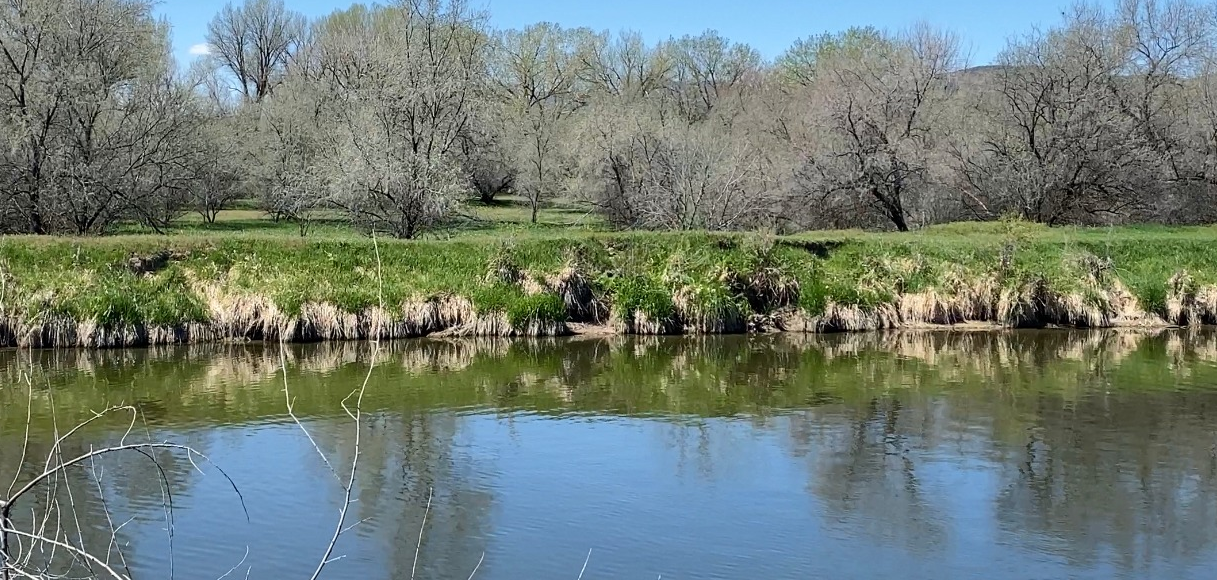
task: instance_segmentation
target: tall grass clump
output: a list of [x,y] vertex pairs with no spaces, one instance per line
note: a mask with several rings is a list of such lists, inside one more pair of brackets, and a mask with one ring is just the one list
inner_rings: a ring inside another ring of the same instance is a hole
[[609,291],[611,320],[620,331],[644,334],[667,334],[677,331],[676,307],[670,290],[657,280],[644,276],[630,276],[622,278],[613,277],[605,279],[600,283]]
[[748,315],[748,305],[741,295],[734,293],[725,286],[716,282],[706,283],[695,283],[684,285],[675,292],[673,301],[687,332],[700,333],[741,333],[747,331]]
[[716,276],[732,292],[746,301],[748,307],[754,312],[766,314],[792,306],[799,302],[801,288],[797,273],[800,267],[811,263],[810,256],[799,256],[796,252],[788,251],[784,253],[774,237],[757,235],[745,238],[737,260],[728,257]]
[[628,333],[734,332],[780,328],[819,332],[967,322],[1011,326],[1106,326],[1217,323],[1217,228],[1048,228],[1011,219],[995,223],[947,224],[909,233],[824,232],[793,236],[685,232],[537,233],[440,241],[373,241],[351,237],[307,239],[217,235],[125,236],[91,239],[0,238],[0,342],[17,345],[28,334],[30,344],[70,346],[232,339],[330,340],[413,337],[459,329],[468,334],[562,333],[567,323],[604,324]]
[[66,287],[48,293],[51,315],[104,325],[170,325],[205,321],[209,318],[200,298],[190,287],[184,273],[176,269],[140,276],[112,267],[96,271],[89,282],[76,288]]
[[472,293],[471,301],[478,315],[494,314],[496,313],[505,315],[508,323],[517,328],[523,328],[535,323],[563,323],[567,320],[565,304],[559,296],[550,292],[528,294],[521,287],[500,283],[496,283],[483,286]]

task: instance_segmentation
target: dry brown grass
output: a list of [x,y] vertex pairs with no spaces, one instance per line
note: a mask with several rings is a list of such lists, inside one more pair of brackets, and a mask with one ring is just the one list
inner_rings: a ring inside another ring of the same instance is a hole
[[683,327],[675,315],[661,319],[654,319],[643,311],[634,311],[629,317],[621,317],[614,313],[609,319],[608,326],[620,334],[647,335],[675,335],[683,333]]
[[463,324],[439,331],[435,336],[476,337],[539,337],[568,335],[570,331],[564,322],[556,322],[531,319],[523,327],[513,325],[505,313],[496,312],[475,315]]
[[818,316],[810,316],[802,311],[786,311],[777,318],[777,327],[783,331],[810,333],[831,333],[868,331],[901,328],[900,312],[895,305],[883,304],[870,308],[853,305],[843,305],[830,302],[825,308],[824,313]]
[[596,295],[590,280],[577,264],[569,264],[557,274],[548,278],[547,282],[548,288],[561,297],[566,307],[568,316],[572,322],[587,323],[603,323],[609,317],[609,308],[601,298]]
[[[721,267],[710,284],[685,276],[669,275],[672,311],[657,315],[641,311],[612,315],[591,276],[573,259],[555,274],[526,273],[504,259],[489,263],[485,276],[496,284],[510,283],[527,295],[549,294],[560,298],[568,321],[578,326],[599,325],[596,331],[646,335],[739,333],[770,329],[814,333],[989,324],[1015,328],[1055,326],[1085,328],[1190,326],[1217,323],[1217,286],[1200,284],[1184,270],[1169,278],[1164,300],[1151,313],[1111,270],[1080,261],[1074,269],[1081,278],[1065,280],[1063,291],[1036,277],[1015,285],[994,273],[971,274],[961,267],[946,267],[931,286],[904,293],[891,291],[902,286],[877,274],[859,280],[859,295],[883,297],[879,303],[856,305],[829,299],[822,312],[814,315],[795,308],[800,292],[799,283],[772,266],[741,273]],[[205,282],[189,275],[191,290],[199,299],[205,321],[169,325],[143,324],[106,324],[43,312],[31,317],[9,306],[0,295],[0,345],[33,348],[57,347],[114,348],[192,343],[258,340],[304,342],[413,338],[432,335],[513,337],[565,335],[572,331],[564,321],[535,321],[512,324],[513,318],[500,312],[479,312],[469,298],[452,294],[431,295],[351,312],[332,302],[305,302],[293,313],[286,312],[270,296],[242,289],[225,277]],[[924,274],[925,264],[917,259],[891,259],[875,269],[900,280]]]
[[36,320],[9,319],[0,321],[0,346],[24,348],[120,348],[208,342],[216,342],[224,337],[223,331],[214,325],[205,323],[188,323],[177,325],[147,325],[143,324],[111,325],[102,325],[92,320],[79,321],[57,316]]
[[1217,324],[1217,287],[1198,285],[1187,271],[1180,271],[1171,277],[1168,283],[1168,292],[1166,302],[1166,310],[1167,320],[1173,324],[1184,326],[1193,326],[1203,324]]
[[899,300],[899,312],[901,323],[906,326],[920,324],[945,325],[953,325],[966,321],[965,309],[958,299],[933,290],[924,292],[900,295]]
[[734,304],[715,304],[708,306],[707,301],[699,297],[698,292],[702,290],[697,286],[683,286],[673,294],[673,302],[679,317],[678,323],[684,334],[739,334],[748,331],[748,320],[742,311]]

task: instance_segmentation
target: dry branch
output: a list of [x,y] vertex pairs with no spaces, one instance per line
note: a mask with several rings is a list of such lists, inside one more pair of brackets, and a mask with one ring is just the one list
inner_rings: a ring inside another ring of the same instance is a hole
[[[194,468],[202,472],[195,460],[200,458],[214,467],[226,480],[237,495],[248,520],[248,511],[242,494],[232,478],[204,454],[189,446],[166,442],[126,443],[138,414],[133,406],[115,406],[96,413],[63,434],[56,433],[53,444],[41,471],[17,488],[21,475],[17,474],[5,498],[0,501],[0,579],[9,580],[14,576],[46,578],[55,577],[46,568],[63,552],[94,576],[100,573],[112,578],[130,578],[130,573],[125,556],[119,547],[118,554],[125,576],[110,564],[111,555],[118,544],[117,535],[130,521],[115,526],[101,483],[101,475],[96,460],[101,457],[115,454],[136,453],[148,458],[156,466],[164,495],[163,502],[167,515],[168,530],[172,538],[172,493],[168,476],[153,454],[157,449],[184,453]],[[86,549],[75,494],[66,479],[66,474],[72,467],[89,467],[99,493],[102,510],[111,533],[107,545],[104,559]],[[87,426],[107,416],[121,412],[130,412],[133,416],[118,444],[86,452],[70,458],[63,454],[63,444]],[[31,508],[29,529],[22,529],[14,524],[13,512],[24,498],[41,489],[45,490],[45,510],[41,517]],[[40,570],[30,571],[36,553],[46,562]],[[73,534],[64,527],[64,516],[76,527]],[[59,500],[61,485],[68,504],[66,508]],[[22,448],[28,448],[28,434]],[[19,544],[14,552],[13,539]]]

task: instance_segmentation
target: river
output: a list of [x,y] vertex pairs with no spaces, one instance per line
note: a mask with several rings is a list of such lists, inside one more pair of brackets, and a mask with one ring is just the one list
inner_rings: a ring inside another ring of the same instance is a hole
[[[160,466],[136,454],[111,455],[69,471],[52,492],[25,496],[14,525],[28,525],[58,497],[67,535],[135,577],[210,580],[221,578],[310,578],[334,531],[354,453],[355,423],[343,410],[343,399],[363,384],[357,471],[346,523],[322,578],[475,578],[923,579],[1211,579],[1217,567],[1217,333],[1109,331],[928,332],[823,336],[614,337],[537,340],[433,340],[276,346],[221,344],[133,351],[0,351],[0,493],[25,455],[22,480],[43,466],[56,435],[103,409],[125,403],[139,409],[135,422],[122,410],[95,421],[64,442],[65,457],[125,441],[167,441],[192,446],[215,464],[169,451],[155,452]],[[299,424],[286,414],[289,399]]]

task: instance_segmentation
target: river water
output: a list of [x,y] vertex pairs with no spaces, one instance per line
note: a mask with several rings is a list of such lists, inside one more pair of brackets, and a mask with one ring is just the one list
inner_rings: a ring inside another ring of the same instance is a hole
[[[111,405],[132,404],[139,416],[118,412],[94,422],[63,442],[65,457],[125,441],[169,441],[197,448],[230,477],[240,496],[214,466],[170,452],[155,453],[159,465],[135,454],[108,456],[70,471],[52,493],[26,495],[19,513],[47,513],[51,495],[70,496],[76,518],[56,518],[69,537],[139,578],[199,578],[310,578],[334,531],[357,441],[354,421],[342,411],[343,398],[366,381],[359,432],[358,466],[346,523],[322,578],[482,578],[761,578],[1212,579],[1217,572],[1217,335],[1208,332],[1020,331],[682,338],[611,337],[552,340],[406,341],[382,345],[347,343],[296,346],[200,346],[150,350],[0,353],[0,492],[21,463],[24,479],[42,467],[59,433]],[[287,415],[288,399],[300,424]]]

